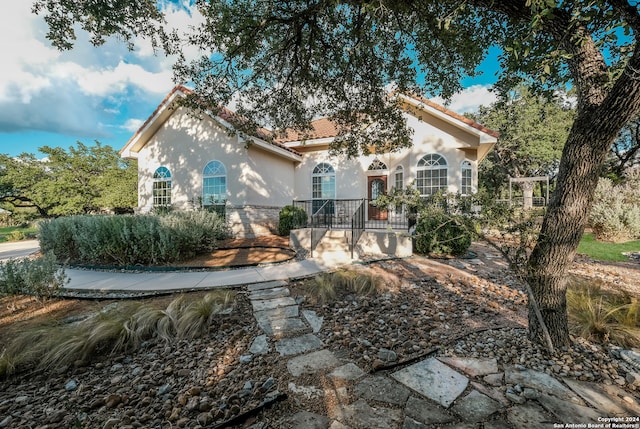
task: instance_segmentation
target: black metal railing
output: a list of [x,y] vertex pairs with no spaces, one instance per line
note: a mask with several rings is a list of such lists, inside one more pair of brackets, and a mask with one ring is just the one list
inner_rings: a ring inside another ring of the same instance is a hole
[[[317,228],[324,227],[331,229],[341,229],[348,230],[352,228],[352,220],[357,210],[362,207],[362,214],[364,217],[364,229],[382,229],[407,230],[409,226],[406,210],[401,208],[397,209],[382,210],[376,207],[372,204],[373,200],[365,199],[319,199],[317,200],[297,200],[292,202],[294,206],[302,208],[307,214],[308,226],[312,225]],[[303,227],[306,225],[297,225],[293,227]]]
[[354,251],[357,244],[365,228],[365,217],[364,208],[365,204],[363,199],[360,205],[356,210],[351,220],[352,225],[351,230],[351,241],[350,245],[351,257],[353,260],[354,256]]

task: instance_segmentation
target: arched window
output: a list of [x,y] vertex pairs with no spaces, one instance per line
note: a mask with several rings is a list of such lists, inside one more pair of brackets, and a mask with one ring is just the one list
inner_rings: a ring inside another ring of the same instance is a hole
[[429,196],[440,190],[446,192],[448,184],[447,181],[448,171],[446,158],[438,154],[427,154],[420,159],[417,165],[416,187],[422,196]]
[[205,167],[203,171],[203,185],[202,190],[203,205],[205,206],[224,203],[227,195],[226,178],[226,167],[219,161],[215,160],[209,162]]
[[171,205],[171,173],[166,167],[162,166],[154,171],[153,180],[153,189],[152,193],[153,199],[153,207],[165,207]]
[[394,186],[396,190],[403,190],[404,188],[404,170],[402,166],[399,164],[396,168],[394,178]]
[[312,188],[313,210],[315,214],[323,205],[327,211],[333,209],[333,204],[331,203],[325,204],[326,201],[335,199],[336,193],[336,177],[334,168],[329,164],[324,162],[317,165],[312,172]]
[[473,191],[472,188],[472,164],[466,160],[461,163],[461,182],[460,193],[463,195],[471,195]]
[[387,170],[387,165],[383,162],[381,161],[377,158],[375,158],[369,166],[368,169],[369,171],[380,170]]

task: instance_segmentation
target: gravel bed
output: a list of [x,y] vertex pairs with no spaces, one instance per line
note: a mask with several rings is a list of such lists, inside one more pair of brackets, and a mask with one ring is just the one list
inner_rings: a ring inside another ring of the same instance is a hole
[[[631,392],[637,388],[627,379],[628,367],[616,358],[616,348],[605,348],[577,338],[570,349],[561,350],[551,357],[544,349],[528,340],[526,332],[526,296],[523,286],[502,266],[467,264],[463,270],[456,261],[435,261],[422,258],[379,261],[360,267],[384,279],[385,290],[379,295],[364,297],[341,293],[333,303],[316,303],[306,291],[305,280],[291,281],[289,288],[303,310],[314,311],[324,321],[317,335],[338,357],[353,361],[367,372],[430,355],[481,357],[495,357],[501,365],[516,364],[558,376],[620,385]],[[234,313],[217,318],[210,334],[200,339],[169,344],[151,340],[136,352],[102,357],[92,363],[78,362],[72,367],[54,374],[37,373],[25,374],[0,382],[0,428],[42,428],[95,427],[103,428],[170,427],[198,428],[216,425],[247,411],[289,389],[291,380],[300,385],[321,385],[319,381],[302,377],[292,380],[286,369],[286,359],[281,358],[271,345],[271,353],[250,355],[249,349],[254,338],[262,333],[257,326],[247,296],[240,292]],[[270,421],[277,427],[279,421],[301,407],[321,414],[326,406],[322,401],[300,404],[289,398],[256,417],[259,422]]]

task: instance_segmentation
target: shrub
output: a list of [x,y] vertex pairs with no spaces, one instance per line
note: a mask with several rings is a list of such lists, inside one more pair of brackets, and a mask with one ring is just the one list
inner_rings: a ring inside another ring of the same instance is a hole
[[5,262],[0,263],[0,293],[9,295],[20,294],[24,294],[47,298],[56,295],[61,287],[63,287],[67,280],[64,270],[58,267],[55,255],[50,252],[41,257],[34,259],[11,259]]
[[640,238],[640,177],[630,176],[625,182],[615,185],[610,179],[601,178],[596,189],[593,206],[590,213],[589,222],[595,236],[598,240],[621,241]]
[[418,253],[425,254],[447,255],[460,256],[465,254],[471,245],[473,228],[469,220],[460,215],[447,214],[443,209],[436,207],[432,207],[421,212],[416,227],[414,244]]
[[307,224],[307,217],[306,213],[302,208],[291,205],[287,205],[281,209],[279,216],[278,233],[282,236],[289,236],[291,229],[305,227]]
[[228,236],[228,230],[225,222],[214,213],[203,210],[192,212],[170,212],[165,215],[113,216],[74,216],[44,221],[40,226],[40,240],[42,251],[53,251],[60,260],[84,264],[147,265],[169,263],[189,258],[199,253],[210,251],[214,249],[218,240]]

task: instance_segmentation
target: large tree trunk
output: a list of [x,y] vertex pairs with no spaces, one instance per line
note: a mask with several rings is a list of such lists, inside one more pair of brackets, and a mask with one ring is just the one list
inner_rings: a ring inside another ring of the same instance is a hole
[[[554,346],[559,347],[570,345],[566,304],[567,272],[572,263],[587,222],[599,176],[611,144],[616,137],[619,128],[611,127],[612,123],[620,121],[623,114],[615,108],[617,103],[607,104],[609,108],[578,109],[578,115],[574,123],[563,152],[555,191],[551,199],[538,240],[529,260],[527,270],[527,279]],[[529,301],[529,338],[541,342],[543,332],[533,307],[534,303]]]

